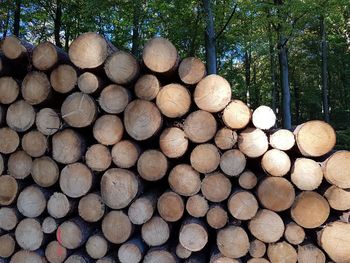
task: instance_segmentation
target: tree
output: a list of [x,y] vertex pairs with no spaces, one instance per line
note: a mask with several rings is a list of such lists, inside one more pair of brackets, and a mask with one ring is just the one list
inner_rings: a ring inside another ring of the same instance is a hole
[[322,100],[324,119],[326,122],[330,122],[329,110],[328,91],[328,71],[327,50],[326,29],[325,19],[323,15],[321,15],[320,20],[320,25],[321,45],[321,58],[322,64],[321,68],[322,88]]
[[206,20],[206,24],[205,39],[206,43],[205,44],[206,53],[207,69],[208,74],[216,74],[217,70],[216,52],[215,33],[214,24],[214,20],[211,3],[211,0],[203,0],[204,11]]
[[17,36],[18,37],[20,32],[20,28],[21,12],[21,0],[16,0],[15,3],[14,19],[13,26],[13,35]]

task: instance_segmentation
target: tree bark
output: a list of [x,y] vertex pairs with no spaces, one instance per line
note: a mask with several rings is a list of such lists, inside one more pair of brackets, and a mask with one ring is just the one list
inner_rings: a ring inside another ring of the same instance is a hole
[[322,63],[321,68],[322,88],[322,101],[324,120],[327,122],[331,121],[330,120],[329,112],[328,89],[328,72],[327,67],[328,69],[327,50],[326,29],[325,20],[324,16],[320,16],[320,24],[321,44],[321,59]]
[[211,6],[211,0],[203,0],[204,7],[204,11],[206,18],[206,29],[205,34],[206,46],[205,44],[206,49],[207,69],[208,74],[216,74],[217,70],[216,65],[216,51],[215,34],[214,23],[214,19]]
[[56,5],[54,21],[54,35],[56,47],[57,46],[61,48],[62,46],[60,39],[60,34],[62,22],[62,9],[61,0],[56,0]]
[[20,20],[21,4],[21,0],[16,0],[15,3],[14,19],[13,28],[13,35],[17,36],[17,37],[19,36],[20,26]]

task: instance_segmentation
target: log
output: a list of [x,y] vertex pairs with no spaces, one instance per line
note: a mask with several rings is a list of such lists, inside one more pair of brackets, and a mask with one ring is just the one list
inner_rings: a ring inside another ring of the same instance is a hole
[[305,158],[297,158],[294,163],[291,170],[291,181],[301,190],[314,190],[318,188],[322,182],[323,178],[323,174],[321,166],[318,163],[311,159]]
[[128,210],[128,216],[131,222],[136,225],[141,225],[145,223],[149,220],[150,220],[155,210],[157,202],[157,196],[155,193],[151,192],[152,193],[145,194],[141,196],[131,203],[131,204]]
[[245,170],[239,177],[238,180],[239,186],[243,188],[243,189],[250,190],[254,188],[257,184],[258,178],[257,180],[257,176],[254,173],[249,170]]
[[144,179],[148,181],[155,181],[159,180],[164,177],[167,171],[168,167],[168,163],[167,159],[162,152],[161,152],[157,150],[148,150],[144,152],[140,155],[140,156],[137,163],[137,169],[140,176]]
[[284,236],[286,240],[287,241],[291,244],[294,245],[298,245],[302,243],[304,241],[305,237],[305,233],[304,229],[295,223],[293,222],[291,222],[286,225]]
[[84,221],[79,218],[73,218],[71,219],[66,221],[61,224],[58,228],[56,233],[56,237],[59,243],[63,246],[68,249],[76,249],[82,246],[87,240],[90,234],[90,228]]
[[84,253],[81,253],[81,252],[77,254],[74,254],[70,256],[66,259],[65,263],[93,263],[93,260]]
[[295,139],[294,134],[290,131],[286,129],[280,129],[270,135],[269,138],[269,142],[272,147],[279,150],[286,151],[292,149],[295,144]]
[[166,221],[171,222],[175,222],[179,220],[182,216],[184,212],[184,203],[182,198],[177,194],[173,192],[169,191],[164,193],[158,198],[157,205],[157,209],[160,216]]
[[261,241],[258,239],[254,239],[254,240],[250,242],[249,254],[254,258],[260,258],[264,256],[266,252],[266,247],[265,243]]
[[192,253],[193,252],[189,250],[182,246],[180,242],[176,247],[175,252],[177,257],[181,259],[186,259],[190,257]]
[[94,259],[98,259],[102,258],[107,254],[108,248],[108,243],[106,239],[101,235],[100,234],[96,234],[91,236],[90,236],[87,241],[85,247],[87,253],[90,257]]
[[272,211],[266,209],[262,209],[257,212],[256,216],[248,223],[249,230],[254,237],[266,243],[270,243],[278,241],[283,235],[285,227],[283,222],[280,216],[276,213]]
[[322,164],[323,168],[323,173],[326,180],[330,183],[344,189],[350,188],[350,167],[349,163],[350,157],[350,151],[340,151],[336,152],[332,155]]
[[324,263],[326,262],[326,258],[323,252],[318,248],[312,244],[308,244],[303,246],[298,246],[298,251],[297,249],[298,257],[298,263]]
[[333,149],[335,145],[336,141],[336,134],[334,130],[330,125],[325,122],[317,120],[312,120],[314,121],[309,121],[298,126],[294,131],[294,133],[297,145],[301,154],[307,157],[318,157],[324,155]]
[[140,69],[139,64],[135,57],[127,52],[119,50],[110,55],[106,60],[104,64],[104,70],[108,78],[113,82],[122,85],[130,84],[138,77]]
[[246,159],[243,153],[240,151],[236,149],[232,149],[232,150],[225,151],[221,156],[220,163],[220,167],[221,169],[226,175],[231,176],[237,176],[243,172],[246,166]]
[[47,203],[47,210],[48,212],[52,217],[57,219],[65,217],[72,211],[74,207],[74,203],[64,194],[59,192],[55,192],[49,199]]
[[107,86],[101,91],[100,96],[98,100],[100,107],[107,113],[117,114],[123,112],[128,104],[130,100],[130,95],[128,91],[123,87],[118,85],[112,84]]
[[266,135],[262,130],[255,128],[247,128],[241,132],[238,138],[238,147],[240,151],[250,158],[256,158],[262,156],[268,149],[268,140]]
[[197,218],[200,217],[204,217],[209,209],[208,201],[200,194],[196,194],[188,198],[186,204],[186,210],[190,216]]
[[51,241],[47,246],[45,250],[45,255],[47,259],[50,263],[62,263],[66,259],[68,252],[67,254],[67,249],[61,245],[58,241]]
[[201,191],[205,198],[210,201],[215,202],[220,202],[225,200],[228,198],[231,191],[231,183],[229,179],[223,174],[219,172],[215,172],[204,176],[206,177],[202,180]]
[[185,196],[191,196],[196,194],[200,191],[201,185],[201,181],[200,174],[191,167],[190,165],[186,164],[179,164],[172,169],[169,174],[168,179],[169,186],[170,186],[172,190],[180,195]]
[[102,222],[102,230],[104,235],[108,241],[115,244],[119,244],[123,243],[131,236],[133,229],[132,224],[129,219],[127,215],[124,212],[120,211],[110,211],[104,218]]
[[259,206],[257,201],[254,195],[251,193],[247,191],[237,191],[231,195],[228,201],[227,206],[230,213],[233,217],[239,220],[249,220],[253,218],[256,214],[258,210]]
[[44,235],[41,228],[41,225],[37,219],[30,218],[26,218],[19,222],[19,223],[16,228],[15,233],[15,237],[18,245],[23,249],[33,251],[39,249],[42,244],[44,239]]
[[74,130],[70,129],[66,129],[55,134],[52,138],[52,156],[54,160],[60,163],[66,164],[73,163],[79,160],[83,155],[85,151],[85,144],[83,140]]
[[327,200],[331,208],[332,208],[339,211],[345,211],[350,209],[350,191],[345,189],[340,188],[334,185],[328,188],[325,193],[324,196]]
[[23,100],[19,100],[19,101],[12,103],[8,108],[6,116],[6,122],[9,127],[14,130],[18,132],[24,132],[30,128],[34,124],[35,118],[35,112],[33,107],[25,101]]
[[228,226],[225,228],[218,231],[216,243],[220,252],[225,256],[231,258],[239,258],[247,254],[249,250],[250,245],[249,241],[248,236],[244,229],[240,227],[236,226]]
[[289,157],[285,152],[275,149],[271,149],[266,152],[263,156],[261,161],[261,165],[265,172],[270,175],[273,176],[277,176],[277,177],[286,175],[290,170],[291,166],[291,162]]
[[1,176],[4,170],[4,161],[2,156],[0,153],[0,174]]
[[26,217],[30,217],[32,218],[40,216],[45,210],[46,208],[47,201],[46,199],[47,197],[43,190],[35,185],[32,185],[27,187],[23,190],[20,193],[17,200],[17,207],[20,213]]
[[61,64],[52,71],[50,75],[50,82],[52,86],[52,87],[56,92],[65,94],[73,90],[74,89],[78,79],[76,70],[71,65],[65,64]]
[[26,152],[22,151],[15,151],[17,152],[11,154],[8,160],[8,171],[10,175],[17,179],[24,179],[30,175],[32,167],[32,159]]
[[73,64],[78,67],[84,69],[91,69],[96,68],[102,65],[107,57],[117,49],[111,44],[112,43],[107,42],[103,36],[93,32],[88,32],[80,35],[72,42],[69,48],[69,57]]
[[8,127],[2,127],[4,128],[0,128],[0,138],[6,138],[6,140],[0,140],[0,153],[5,154],[9,154],[15,152],[19,145],[20,141],[19,137],[16,131]]
[[184,155],[186,152],[188,148],[188,138],[187,138],[185,133],[182,129],[175,127],[170,127],[172,128],[168,128],[164,129],[159,138],[159,145],[161,150],[166,157],[171,158],[178,158]]
[[284,241],[268,245],[267,254],[269,259],[271,263],[278,263],[282,262],[289,263],[296,263],[297,261],[297,253],[293,246],[288,243]]
[[109,114],[107,115],[103,115],[96,120],[93,127],[93,135],[96,140],[100,143],[107,146],[109,145],[113,145],[119,142],[122,138],[124,131],[124,129],[122,121],[118,116]]
[[4,175],[0,176],[0,205],[2,206],[6,205],[10,205],[13,203],[17,196],[18,190],[18,185],[16,179],[15,179],[11,176],[7,175]]
[[322,225],[327,219],[330,213],[330,208],[328,203],[326,199],[317,193],[310,191],[304,191],[297,196],[291,209],[291,216],[294,221],[299,225],[305,228],[310,229],[318,227]]
[[44,234],[52,234],[56,231],[58,227],[58,223],[56,221],[53,217],[47,216],[42,222],[42,230]]
[[257,108],[254,111],[252,115],[252,121],[254,126],[262,130],[268,130],[274,126],[275,126],[276,120],[276,116],[274,112],[270,107],[263,105],[262,105]]
[[165,244],[168,240],[170,236],[170,228],[167,222],[162,219],[161,217],[157,216],[153,216],[151,219],[142,225],[141,232],[142,238],[147,245],[151,247],[154,246],[159,246]]
[[134,100],[127,106],[124,112],[124,125],[127,132],[132,138],[138,141],[142,141],[150,138],[158,132],[162,125],[162,119],[161,114],[155,104],[151,102],[143,100]]
[[0,103],[3,104],[10,104],[14,102],[17,98],[19,94],[19,87],[18,83],[11,77],[9,76],[5,76],[0,78]]
[[164,38],[160,37],[154,37],[146,42],[143,51],[142,57],[144,65],[153,72],[159,74],[168,75],[174,72],[178,66],[179,60],[179,56],[176,47],[168,40]]
[[217,132],[214,139],[215,143],[215,144],[219,149],[223,150],[227,150],[232,149],[237,142],[238,137],[237,132],[228,128],[224,127],[217,131]]
[[220,163],[220,154],[216,146],[212,144],[207,143],[205,144],[201,144],[196,146],[191,153],[190,158],[190,162],[192,167],[196,170],[201,173],[210,173],[216,170]]
[[206,76],[206,70],[205,65],[199,58],[193,57],[188,57],[184,59],[183,59],[179,65],[178,72],[180,78],[183,83],[190,85],[194,85],[196,84]]
[[16,208],[8,207],[1,207],[0,210],[0,228],[6,231],[10,231],[14,229],[16,226],[18,222],[19,216],[18,212]]
[[32,71],[27,74],[23,80],[21,88],[21,92],[22,96],[26,102],[32,105],[37,105],[45,101],[49,98],[51,91],[51,87],[50,82],[47,76],[47,75],[42,72],[36,71]]
[[42,257],[36,253],[31,251],[25,250],[20,250],[14,254],[11,259],[10,263],[46,263],[47,261]]
[[0,257],[3,258],[9,258],[15,251],[15,245],[16,243],[14,239],[11,234],[7,234],[0,236]]
[[217,128],[217,124],[215,119],[213,115],[205,111],[199,110],[193,112],[189,114],[185,120],[184,125],[184,131],[189,140],[196,143],[203,143],[208,141],[212,139],[216,132]]
[[158,107],[162,114],[170,118],[178,118],[183,116],[189,111],[191,103],[191,95],[189,91],[183,86],[179,84],[173,83],[162,87],[157,95],[156,100],[157,107]]
[[134,89],[135,94],[139,99],[144,100],[151,101],[156,98],[160,89],[160,83],[156,76],[151,74],[146,74],[142,76],[135,82]]
[[117,263],[117,260],[116,262],[115,257],[111,256],[107,256],[101,259],[99,259],[95,262],[98,263]]
[[32,157],[40,157],[40,156],[44,155],[48,148],[48,144],[47,139],[42,133],[36,130],[33,130],[23,135],[22,139],[22,143],[21,141],[22,148],[26,153]]
[[49,136],[55,134],[61,127],[61,123],[60,119],[58,115],[53,109],[49,108],[42,108],[36,115],[36,126],[39,131],[43,134]]
[[101,180],[101,195],[103,200],[106,205],[113,209],[121,209],[127,207],[136,196],[138,192],[138,185],[139,183],[134,173],[128,170],[123,169],[119,168],[111,168],[104,173]]
[[99,144],[95,144],[91,146],[90,146],[86,152],[85,156],[85,160],[86,164],[91,170],[95,171],[100,172],[104,171],[108,169],[112,162],[112,157],[110,151],[105,145]]
[[78,210],[79,216],[83,219],[88,222],[96,222],[100,220],[103,216],[105,213],[105,205],[101,197],[98,193],[91,193],[86,195],[79,200]]
[[77,80],[77,84],[79,89],[84,93],[89,94],[93,94],[99,91],[104,87],[105,83],[99,76],[93,73],[89,72],[85,72],[79,76]]
[[225,108],[223,112],[222,119],[226,126],[232,129],[242,129],[246,127],[250,121],[251,119],[252,113],[250,108],[243,102],[239,100],[232,100]]
[[139,239],[135,238],[135,239],[130,240],[119,247],[118,254],[118,258],[121,263],[137,263],[141,262],[146,250],[144,243]]
[[93,174],[91,170],[87,166],[82,163],[74,163],[66,165],[61,171],[59,182],[60,188],[64,194],[69,197],[76,198],[83,196],[88,193],[92,186],[93,180]]
[[159,263],[157,262],[166,263],[176,263],[175,257],[169,252],[166,250],[161,248],[157,248],[155,249],[150,249],[147,253],[144,258],[143,263]]
[[55,65],[59,63],[66,62],[69,60],[68,55],[62,50],[57,47],[53,44],[47,41],[41,43],[34,48],[32,56],[32,60],[33,66],[37,69],[42,71],[46,71],[52,69]]
[[196,252],[202,250],[207,243],[208,241],[208,233],[203,223],[197,219],[192,218],[188,218],[190,219],[185,220],[182,225],[180,229],[179,236],[179,241],[182,246],[187,249],[193,252]]
[[61,113],[62,117],[66,123],[72,127],[79,128],[87,127],[92,124],[95,119],[97,115],[97,109],[96,104],[93,98],[88,95],[81,92],[75,92],[67,97],[62,104],[61,109]]
[[32,166],[31,173],[33,179],[34,179],[35,183],[42,187],[49,187],[53,185],[58,181],[59,177],[59,168],[55,161],[51,159],[51,158],[47,156],[45,156],[38,158],[34,159]]
[[24,57],[28,58],[28,53],[32,52],[33,48],[34,47],[30,44],[26,42],[21,40],[14,36],[8,36],[3,40],[2,45],[1,47],[4,55],[9,59],[14,60],[19,59]]
[[227,224],[228,220],[228,216],[226,211],[225,208],[219,205],[211,205],[206,215],[206,220],[209,226],[214,229],[220,229],[224,227]]
[[205,77],[198,83],[194,91],[194,101],[199,108],[206,111],[211,112],[218,112],[224,109],[230,101],[232,93],[231,91],[231,87],[227,80],[222,77],[218,75],[213,74]]
[[239,263],[242,261],[238,260],[224,256],[216,247],[215,249],[211,254],[209,263]]
[[127,140],[121,140],[112,147],[111,153],[113,162],[117,167],[122,168],[130,168],[135,165],[139,157],[140,153],[140,151],[137,145],[133,141]]
[[293,186],[287,179],[279,177],[267,177],[261,181],[258,187],[257,191],[257,195],[259,200],[263,207],[273,211],[278,212],[284,211],[290,208],[293,204],[295,197],[295,191]]

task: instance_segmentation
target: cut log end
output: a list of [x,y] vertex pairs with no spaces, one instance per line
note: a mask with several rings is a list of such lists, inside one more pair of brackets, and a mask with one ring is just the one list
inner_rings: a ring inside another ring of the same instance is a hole
[[139,157],[140,153],[140,151],[137,145],[133,142],[129,140],[122,140],[114,145],[111,151],[112,158],[113,162],[117,167],[122,168],[130,168],[135,165]]
[[107,239],[109,241],[115,244],[120,244],[124,242],[129,238],[132,233],[132,225],[127,215],[126,215],[121,211],[110,211],[104,218],[102,222],[102,230],[104,235]]
[[217,240],[216,242],[219,250],[223,255],[228,257],[231,258],[239,258],[247,254],[249,250],[250,245],[247,233],[245,231],[243,228],[234,226],[229,226],[219,231],[217,236]]
[[150,101],[156,98],[160,90],[160,85],[159,81],[156,76],[149,74],[147,74],[140,77],[135,84],[134,88],[135,94],[139,99]]
[[183,83],[191,85],[197,84],[200,80],[204,78],[206,74],[206,69],[204,64],[200,59],[193,57],[188,57],[184,59],[180,63],[179,67],[178,72],[180,78]]
[[26,250],[33,251],[39,249],[42,244],[44,237],[44,235],[42,231],[40,223],[35,219],[30,218],[26,218],[21,221],[18,225],[15,232],[15,235],[17,243],[20,247]]
[[255,127],[263,130],[267,130],[271,128],[275,125],[276,121],[276,116],[274,112],[270,107],[263,105],[255,109],[252,115],[252,121]]
[[203,143],[208,141],[214,137],[217,130],[217,124],[215,119],[213,115],[208,112],[200,110],[198,110],[188,115],[184,123],[184,129],[185,133],[189,139],[193,142],[198,143]]
[[193,252],[199,251],[202,250],[207,243],[208,241],[208,234],[206,229],[200,224],[190,220],[189,222],[185,222],[182,226],[180,230],[179,237],[179,241],[182,246],[187,249]]
[[226,210],[222,207],[218,205],[213,205],[215,206],[211,206],[206,215],[206,218],[208,225],[214,229],[220,229],[224,227],[227,224],[228,220],[228,216]]
[[78,79],[76,70],[71,66],[66,64],[61,64],[51,72],[50,79],[51,84],[54,90],[60,93],[67,93],[73,90],[74,89]]
[[198,194],[188,198],[186,205],[186,209],[188,213],[192,216],[196,218],[200,217],[204,217],[209,209],[208,201],[207,201],[202,195]]
[[220,154],[216,146],[212,144],[200,144],[195,147],[191,153],[190,158],[191,166],[197,171],[201,173],[210,173],[216,170],[220,163]]
[[245,154],[247,156],[251,158],[256,158],[262,156],[268,149],[268,140],[266,135],[262,130],[253,128],[247,128],[241,132],[238,138],[238,146],[239,150]]
[[214,202],[219,202],[223,201],[227,199],[231,191],[231,183],[229,179],[221,173],[219,172],[214,172],[214,173],[206,175],[204,179],[202,180],[201,191],[207,200]]
[[10,104],[14,102],[17,98],[19,94],[19,86],[17,82],[11,77],[7,76],[0,78],[0,103],[3,104]]
[[258,178],[257,180],[257,176],[254,173],[249,170],[245,170],[239,177],[238,182],[240,186],[244,189],[249,190],[253,189],[257,184]]
[[51,157],[44,156],[43,157],[35,159],[32,166],[31,173],[32,177],[36,183],[40,186],[45,187],[49,187],[53,185],[58,181],[59,175],[59,168],[55,161],[50,158]]
[[173,192],[166,192],[160,196],[157,203],[157,208],[160,215],[163,219],[169,222],[174,222],[179,220],[182,216],[184,212],[184,204],[182,198],[177,194]]
[[323,171],[325,179],[330,183],[344,189],[350,188],[350,151],[341,151],[334,153],[332,156],[327,159],[323,165]]
[[190,165],[184,164],[180,164],[176,166],[175,166],[171,171],[168,178],[169,185],[173,191],[181,195],[186,196],[191,196],[199,192],[200,191],[201,183],[200,176],[198,172],[193,169]]
[[96,222],[100,220],[103,216],[105,212],[105,205],[102,200],[101,196],[95,193],[91,193],[81,198],[79,202],[78,209],[79,216],[88,222]]
[[291,131],[284,129],[280,129],[270,135],[269,140],[271,146],[276,149],[284,151],[288,151],[288,150],[292,149],[295,144],[295,139],[294,135]]
[[290,158],[285,152],[275,149],[271,149],[266,152],[263,157],[261,161],[261,165],[265,172],[270,175],[275,176],[282,176],[286,175],[289,171],[291,167],[291,163]]
[[58,115],[53,109],[49,108],[42,108],[36,115],[36,126],[39,131],[43,134],[48,136],[51,135],[55,134],[60,128],[61,127],[61,123],[60,119]]
[[41,43],[37,46],[34,48],[32,58],[33,66],[39,70],[43,70],[43,71],[51,69],[58,61],[59,58],[58,55],[57,49],[55,45],[51,43],[46,41]]
[[237,191],[236,193],[232,194],[228,201],[228,209],[232,216],[237,219],[240,220],[248,220],[254,217],[256,214],[259,208],[258,203],[256,199],[253,194],[247,191]]
[[138,172],[142,178],[148,181],[155,181],[159,180],[164,177],[167,171],[168,167],[168,163],[167,159],[164,155],[164,154],[157,150],[148,150],[144,152],[143,152],[140,157],[137,163],[137,168]]
[[250,108],[243,102],[239,100],[233,100],[226,106],[223,112],[222,118],[224,122],[229,128],[234,129],[241,129],[246,127],[250,121],[252,113],[251,112]]
[[18,191],[18,185],[16,179],[15,180],[12,176],[6,175],[2,175],[4,176],[0,176],[0,188],[1,192],[0,199],[0,205],[9,205],[13,203],[17,195]]
[[188,140],[184,132],[184,131],[179,128],[175,127],[170,128],[164,129],[160,136],[159,141],[160,148],[163,153],[169,158],[177,158],[183,156],[187,150],[188,146]]
[[217,147],[222,150],[227,150],[232,149],[237,142],[238,137],[236,131],[234,131],[230,129],[225,127],[218,130],[215,136],[214,140]]

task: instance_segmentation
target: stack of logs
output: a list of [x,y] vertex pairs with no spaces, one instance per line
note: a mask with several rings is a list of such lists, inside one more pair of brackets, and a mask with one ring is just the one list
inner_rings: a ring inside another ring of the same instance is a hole
[[166,39],[159,37],[149,40],[144,46],[141,63],[128,52],[118,50],[98,33],[84,33],[71,43],[68,54],[47,41],[35,47],[14,37],[8,37],[2,41],[0,62],[0,262],[23,263],[93,263],[173,263],[178,262],[205,263],[235,263],[239,262],[260,263],[294,263],[350,262],[350,191],[350,151],[331,152],[337,139],[333,128],[325,122],[316,120],[301,124],[293,131],[275,128],[276,116],[269,106],[261,106],[253,111],[243,102],[232,98],[232,86],[220,75],[206,75],[205,65],[198,58],[190,57],[180,60],[176,47]]

